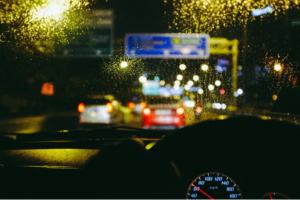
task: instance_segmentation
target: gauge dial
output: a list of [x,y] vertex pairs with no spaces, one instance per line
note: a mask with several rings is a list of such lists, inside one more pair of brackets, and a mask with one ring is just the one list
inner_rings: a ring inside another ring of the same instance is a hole
[[271,192],[266,194],[263,196],[263,199],[288,199],[290,198],[280,193],[275,192]]
[[242,197],[241,192],[237,184],[231,178],[224,174],[216,172],[210,172],[201,175],[194,179],[190,185],[189,186],[186,197],[188,199],[241,199]]

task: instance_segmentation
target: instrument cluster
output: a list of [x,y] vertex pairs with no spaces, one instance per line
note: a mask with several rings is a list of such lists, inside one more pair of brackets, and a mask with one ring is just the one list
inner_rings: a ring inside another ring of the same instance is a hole
[[[200,175],[193,180],[189,185],[186,194],[186,199],[243,199],[242,192],[237,184],[233,179],[226,175],[222,173],[216,172],[209,172]],[[283,194],[276,192],[268,192],[260,198],[265,199],[289,199],[289,197]]]

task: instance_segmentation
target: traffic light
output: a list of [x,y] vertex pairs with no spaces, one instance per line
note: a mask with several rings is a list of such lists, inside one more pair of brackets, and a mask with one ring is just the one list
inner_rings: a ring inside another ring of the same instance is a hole
[[225,94],[225,89],[220,89],[220,94],[223,95]]

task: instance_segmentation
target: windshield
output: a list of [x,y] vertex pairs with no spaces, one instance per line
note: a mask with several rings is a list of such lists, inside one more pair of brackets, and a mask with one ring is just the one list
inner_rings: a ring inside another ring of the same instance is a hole
[[[1,55],[0,130],[4,132],[29,133],[48,131],[91,130],[98,124],[105,127],[118,126],[126,126],[150,129],[180,128],[211,119],[224,119],[231,116],[249,114],[265,119],[288,119],[287,114],[295,114],[293,120],[298,118],[298,87],[300,42],[299,38],[300,22],[298,1],[285,1],[190,0],[43,0],[0,0],[0,51]],[[151,107],[150,104],[163,104],[159,107]],[[177,103],[177,107],[168,106]]]

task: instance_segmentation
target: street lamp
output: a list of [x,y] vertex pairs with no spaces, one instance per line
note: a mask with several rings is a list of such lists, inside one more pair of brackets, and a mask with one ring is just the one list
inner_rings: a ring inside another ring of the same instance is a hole
[[238,89],[237,92],[240,96],[241,95],[243,94],[243,90],[242,89]]
[[140,82],[143,83],[147,81],[147,78],[143,76],[142,75],[139,79]]
[[178,76],[177,74],[177,79],[180,80],[184,79],[183,78],[183,76],[179,74]]
[[208,69],[208,65],[204,64],[201,66],[201,68],[203,71],[207,71]]
[[184,86],[185,90],[189,90],[190,88],[190,86],[188,85],[186,85]]
[[199,80],[199,76],[198,75],[194,75],[193,78],[194,81],[198,81]]
[[179,66],[180,70],[185,70],[186,69],[186,65],[184,64],[182,64]]
[[221,85],[221,81],[217,80],[216,79],[215,84],[216,86],[220,86]]
[[200,88],[198,91],[199,94],[203,94],[204,93],[203,89]]
[[41,9],[36,9],[31,11],[33,21],[34,20],[39,20],[48,18],[52,19],[57,20],[60,18],[63,13],[69,9],[69,6],[64,4],[64,3],[62,0],[61,2],[57,1],[52,1],[52,2],[44,4],[39,8]]
[[126,61],[122,61],[124,62],[121,62],[120,66],[121,64],[121,68],[125,68],[129,65],[128,64]]
[[280,64],[275,64],[274,68],[276,71],[280,71],[282,68]]
[[214,86],[210,84],[208,87],[208,88],[210,91],[214,90]]

